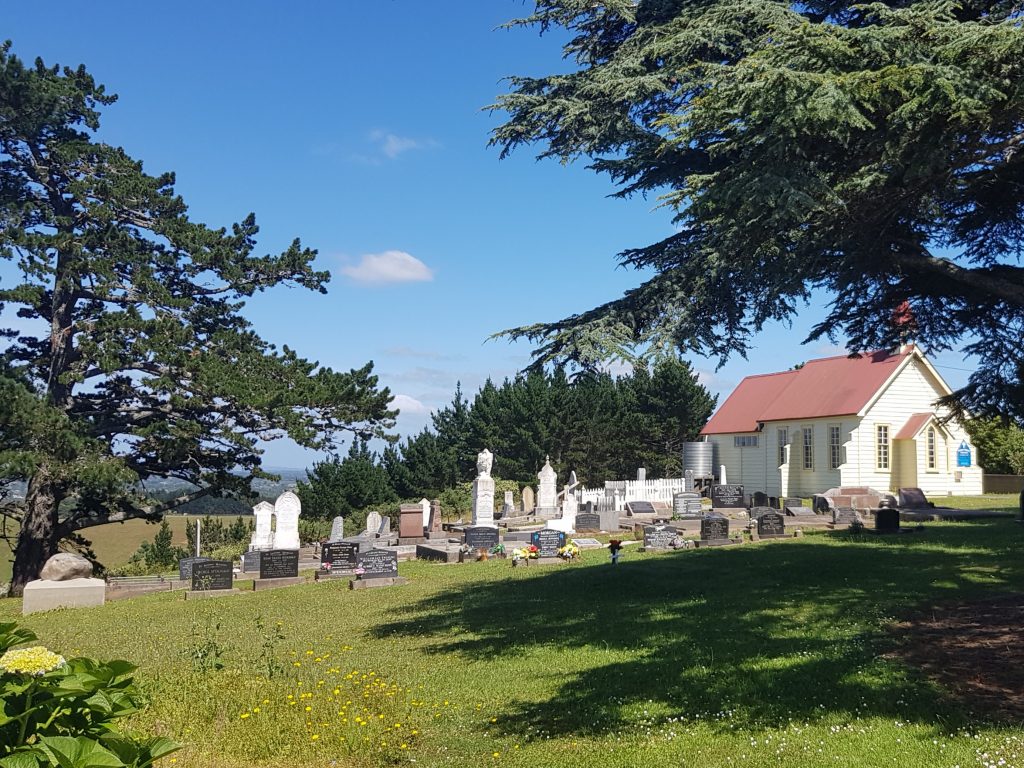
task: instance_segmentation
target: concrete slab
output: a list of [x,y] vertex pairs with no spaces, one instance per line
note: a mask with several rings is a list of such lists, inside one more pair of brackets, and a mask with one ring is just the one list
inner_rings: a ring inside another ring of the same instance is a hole
[[60,608],[69,608],[99,606],[105,604],[106,584],[103,579],[87,578],[79,578],[60,581],[35,580],[28,583],[24,589],[22,609],[23,615]]
[[306,582],[302,576],[296,577],[269,578],[263,579],[253,579],[252,583],[253,587],[253,591],[263,591],[269,589],[298,585]]

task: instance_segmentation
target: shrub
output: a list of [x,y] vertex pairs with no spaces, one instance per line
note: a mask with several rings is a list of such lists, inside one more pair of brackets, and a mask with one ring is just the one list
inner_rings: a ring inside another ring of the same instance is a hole
[[42,647],[13,648],[37,639],[33,633],[12,623],[0,623],[0,768],[41,768],[46,765],[67,768],[91,768],[96,765],[114,768],[148,768],[158,759],[178,749],[179,745],[162,737],[139,740],[118,731],[113,721],[139,711],[139,697],[131,674],[136,668],[127,661],[98,662],[87,658],[66,659]]

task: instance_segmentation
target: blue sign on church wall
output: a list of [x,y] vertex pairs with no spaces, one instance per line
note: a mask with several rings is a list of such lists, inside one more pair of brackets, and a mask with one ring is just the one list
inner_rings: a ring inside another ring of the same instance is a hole
[[957,451],[957,467],[971,467],[971,451],[966,441],[962,441]]

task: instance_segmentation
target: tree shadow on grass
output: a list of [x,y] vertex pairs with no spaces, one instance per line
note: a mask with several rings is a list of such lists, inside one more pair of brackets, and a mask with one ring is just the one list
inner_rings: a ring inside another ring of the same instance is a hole
[[1024,563],[1018,553],[1022,533],[1008,524],[988,521],[888,538],[840,534],[736,548],[677,552],[648,557],[629,556],[618,565],[571,565],[534,568],[505,580],[472,582],[408,606],[400,618],[375,628],[376,636],[401,635],[432,638],[427,653],[455,653],[480,661],[539,646],[580,653],[571,659],[583,672],[537,668],[536,675],[557,674],[561,679],[557,691],[544,701],[511,701],[495,725],[508,735],[598,735],[635,727],[645,709],[655,718],[706,719],[731,729],[739,718],[747,727],[777,727],[839,713],[842,717],[888,716],[910,722],[956,724],[969,714],[909,668],[878,657],[891,640],[883,631],[890,619],[916,606],[1022,588]]

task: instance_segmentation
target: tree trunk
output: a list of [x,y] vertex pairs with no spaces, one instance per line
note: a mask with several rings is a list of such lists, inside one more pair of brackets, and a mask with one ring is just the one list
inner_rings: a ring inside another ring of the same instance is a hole
[[59,543],[56,532],[57,515],[60,502],[60,494],[46,467],[42,465],[29,481],[26,499],[26,512],[16,546],[12,580],[9,595],[20,598],[27,583],[38,578],[40,572],[47,559],[57,552]]

